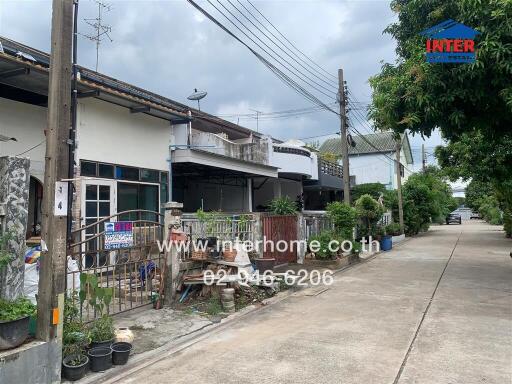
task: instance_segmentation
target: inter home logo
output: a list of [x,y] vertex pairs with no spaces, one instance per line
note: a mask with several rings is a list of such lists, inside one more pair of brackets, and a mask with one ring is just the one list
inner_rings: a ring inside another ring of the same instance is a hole
[[430,63],[472,63],[476,60],[475,45],[474,37],[481,33],[456,21],[450,19],[421,32],[422,35],[427,37],[426,44],[426,61]]

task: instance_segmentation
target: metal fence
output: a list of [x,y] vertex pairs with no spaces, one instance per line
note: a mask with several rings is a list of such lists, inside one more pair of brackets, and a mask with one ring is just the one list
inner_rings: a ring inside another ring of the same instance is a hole
[[[87,321],[93,320],[101,315],[91,301],[95,294],[93,285],[84,282],[87,275],[95,275],[98,288],[111,288],[112,296],[103,313],[115,314],[137,308],[152,303],[158,295],[163,283],[162,278],[162,272],[165,262],[164,255],[158,250],[158,241],[162,241],[163,235],[163,215],[157,212],[144,210],[131,210],[118,213],[101,219],[96,222],[82,227],[72,232],[74,243],[70,245],[66,281],[68,297],[83,297],[78,303],[82,320]],[[133,245],[118,249],[110,249],[105,246],[105,223],[118,221],[118,217],[125,217],[129,214],[140,219],[132,221]],[[145,218],[157,218],[151,220]]]
[[308,241],[312,237],[319,234],[324,231],[329,231],[335,229],[332,222],[325,212],[321,212],[311,213],[303,212],[301,219],[302,220],[301,227],[305,229],[303,229],[303,237]]
[[[197,214],[183,214],[182,219],[182,229],[188,237],[191,242],[195,242],[201,238],[216,237],[219,242],[228,241],[233,241],[237,239],[241,241],[249,241],[253,242],[257,241],[256,226],[257,221],[254,214],[226,214],[224,213],[206,212],[207,219],[199,219]],[[191,257],[191,249],[187,249],[182,255],[183,260]]]

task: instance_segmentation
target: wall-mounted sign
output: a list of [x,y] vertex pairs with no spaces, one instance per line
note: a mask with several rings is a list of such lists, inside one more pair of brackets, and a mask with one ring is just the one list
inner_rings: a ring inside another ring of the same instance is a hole
[[104,234],[105,239],[104,248],[107,249],[115,249],[128,248],[133,246],[133,223],[128,221],[120,221],[118,222],[108,222],[104,223],[105,235]]
[[67,216],[68,202],[68,182],[57,181],[55,184],[55,195],[54,216]]

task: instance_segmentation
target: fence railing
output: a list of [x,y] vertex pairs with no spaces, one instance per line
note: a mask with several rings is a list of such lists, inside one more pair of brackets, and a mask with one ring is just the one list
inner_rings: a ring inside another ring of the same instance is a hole
[[303,237],[305,237],[305,240],[309,240],[312,237],[319,234],[324,231],[332,230],[333,226],[332,222],[328,216],[323,212],[319,212],[317,213],[303,213],[301,217],[302,222],[300,227],[304,228],[303,230]]
[[[234,241],[237,239],[241,241],[248,241],[255,242],[257,239],[256,220],[255,215],[249,213],[245,214],[230,214],[206,213],[211,215],[209,219],[205,220],[199,220],[196,214],[183,214],[182,219],[182,230],[188,235],[191,242],[195,242],[201,238],[216,237],[219,242],[228,241]],[[190,249],[183,252],[182,259],[190,258]]]

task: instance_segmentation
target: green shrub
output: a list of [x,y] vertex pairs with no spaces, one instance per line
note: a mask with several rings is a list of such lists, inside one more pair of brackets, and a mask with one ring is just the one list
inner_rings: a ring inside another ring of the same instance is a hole
[[113,339],[115,335],[115,331],[112,316],[104,315],[94,321],[89,329],[89,335],[91,340],[95,342],[99,342],[106,341]]
[[[347,239],[337,233],[333,231],[324,231],[320,233],[311,237],[308,241],[308,246],[310,250],[312,247],[311,243],[315,241],[319,242],[312,248],[316,248],[319,243],[319,250],[315,252],[315,256],[317,259],[326,260],[334,259],[337,255],[337,253],[342,251],[341,247],[344,241],[349,241],[352,243],[352,247],[353,251],[361,248],[358,248],[359,243],[355,243],[354,241]],[[337,241],[337,244],[333,244],[333,248],[339,248],[339,252],[334,252],[329,249],[329,243],[334,240]]]
[[356,209],[345,203],[340,202],[336,201],[337,202],[332,202],[327,205],[326,209],[328,217],[332,220],[336,232],[344,238],[347,239],[353,239],[353,230],[357,223],[357,213]]
[[12,321],[29,316],[34,316],[36,312],[36,307],[29,299],[22,297],[12,301],[0,299],[0,321]]
[[359,217],[361,220],[363,225],[362,227],[363,233],[359,234],[367,237],[373,234],[377,223],[380,219],[383,213],[383,209],[381,205],[373,198],[369,194],[365,194],[360,197],[355,203],[355,208]]
[[385,227],[386,234],[393,236],[397,236],[401,234],[401,231],[399,223],[392,222]]
[[283,197],[275,198],[270,202],[268,207],[269,211],[276,215],[291,215],[296,213],[298,209],[297,203],[291,200],[287,195]]

